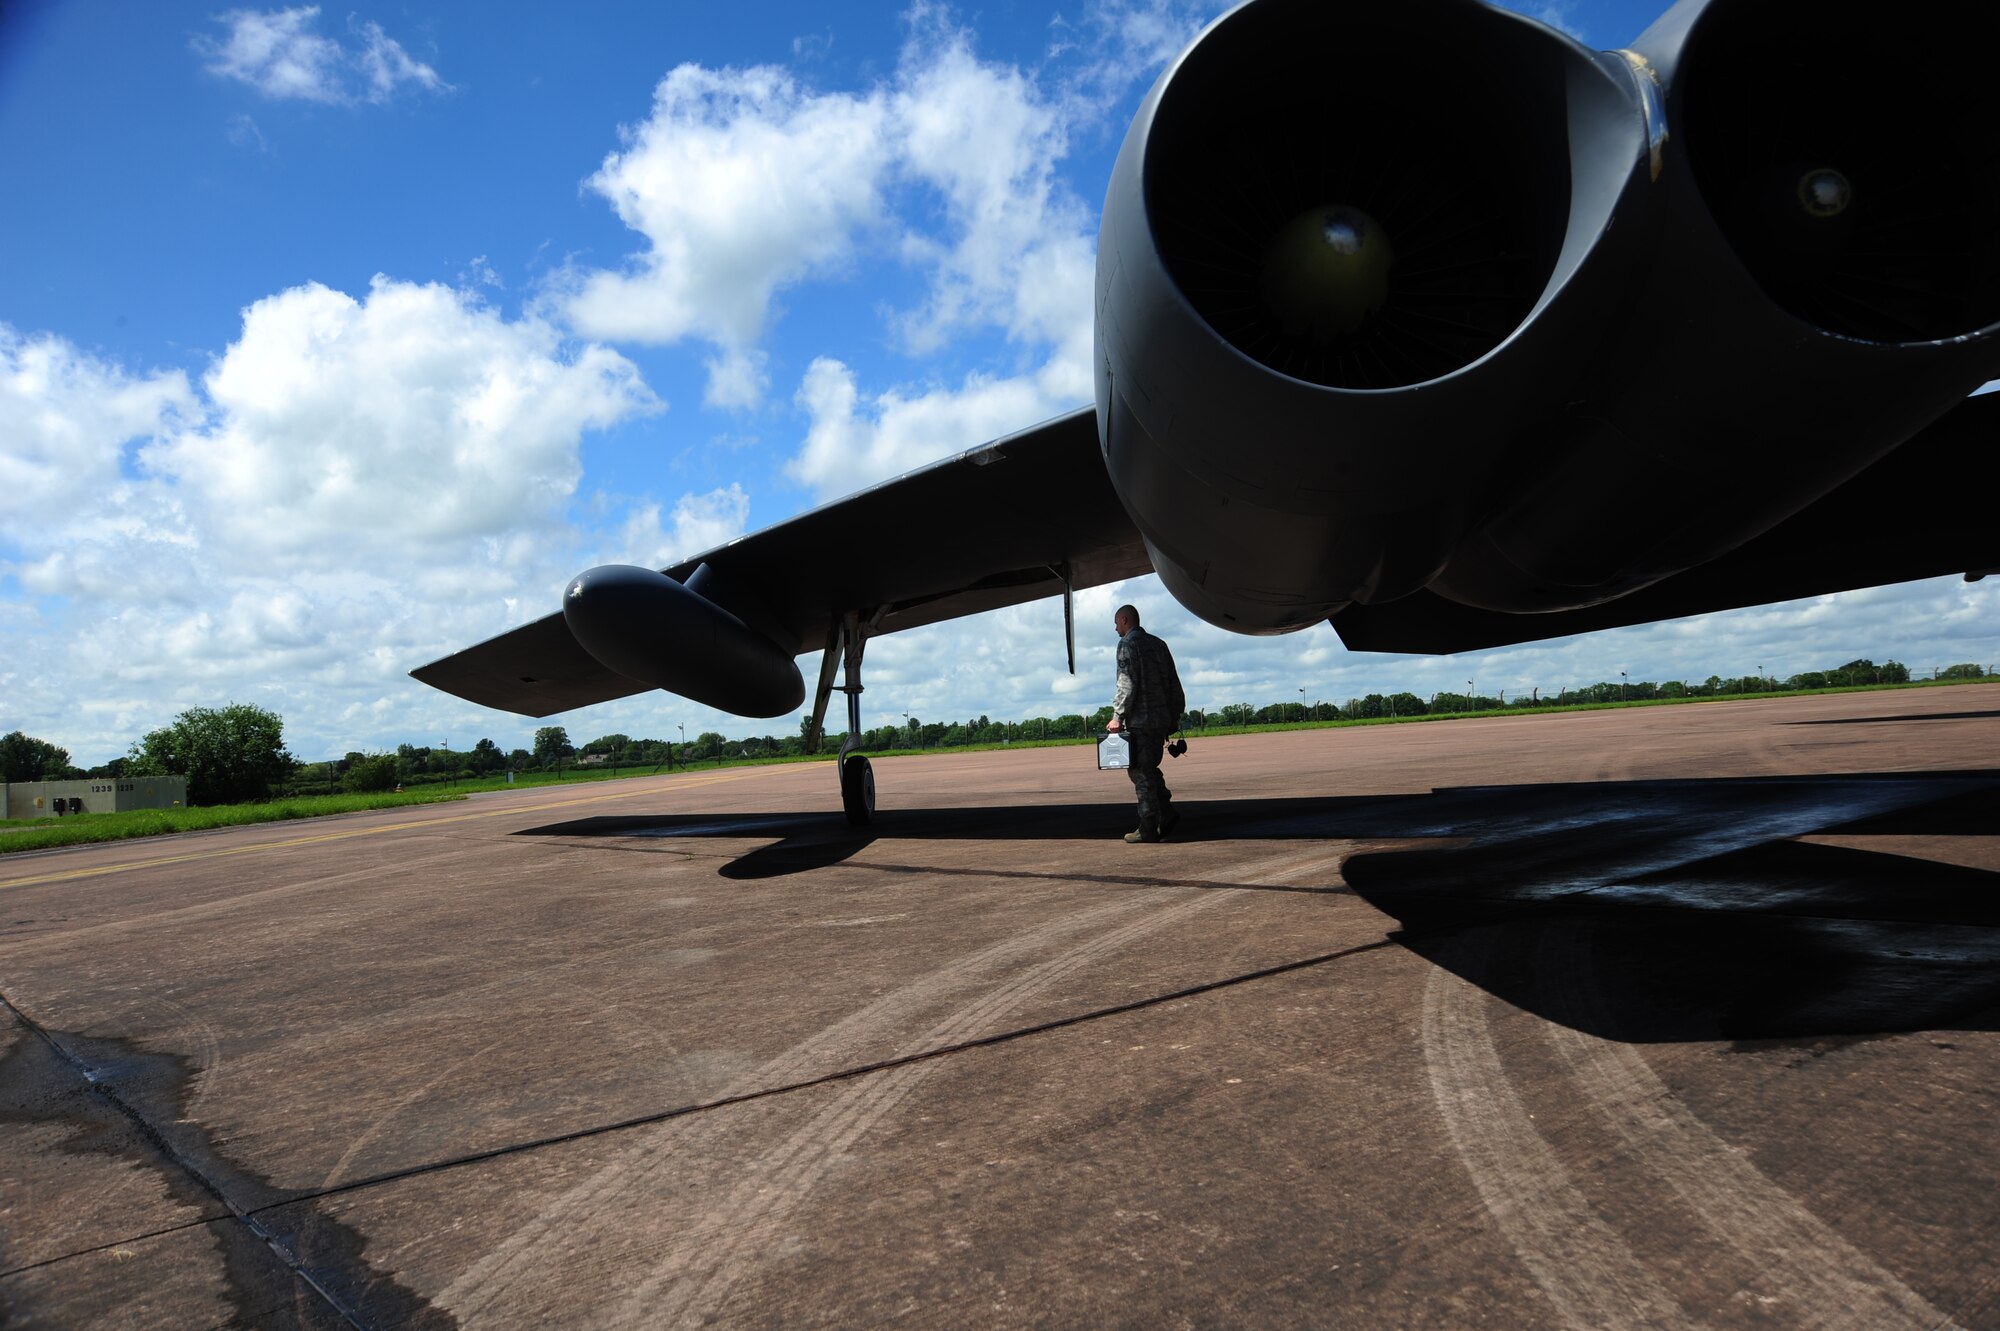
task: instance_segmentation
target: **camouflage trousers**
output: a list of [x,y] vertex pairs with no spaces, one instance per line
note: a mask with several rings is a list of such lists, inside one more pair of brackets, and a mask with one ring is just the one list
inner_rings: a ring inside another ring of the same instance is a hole
[[1129,747],[1128,775],[1135,789],[1141,826],[1149,824],[1156,829],[1162,825],[1170,809],[1171,792],[1165,784],[1161,769],[1168,732],[1148,730],[1127,730],[1125,734]]

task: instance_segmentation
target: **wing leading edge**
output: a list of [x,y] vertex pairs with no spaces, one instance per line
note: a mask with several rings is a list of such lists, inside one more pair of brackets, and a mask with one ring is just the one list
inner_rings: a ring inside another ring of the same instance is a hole
[[[794,655],[825,647],[830,627],[851,611],[872,622],[878,636],[1148,573],[1150,558],[1104,471],[1093,410],[1082,409],[871,487],[664,569],[666,575],[684,584],[703,564],[730,586],[752,590],[760,603],[760,622]],[[652,686],[610,671],[582,648],[558,612],[413,670],[416,679],[478,704],[536,717],[648,691]]]

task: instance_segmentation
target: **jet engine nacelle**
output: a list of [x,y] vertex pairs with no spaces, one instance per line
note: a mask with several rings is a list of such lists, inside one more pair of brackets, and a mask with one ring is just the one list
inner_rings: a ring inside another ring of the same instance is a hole
[[2000,6],[1957,0],[1866,16],[1811,0],[1682,0],[1622,54],[1660,90],[1651,112],[1666,128],[1659,179],[1646,200],[1655,251],[1615,321],[1577,355],[1588,363],[1573,397],[1516,443],[1506,482],[1432,590],[1482,609],[1535,612],[1607,600],[1720,556],[1783,521],[1893,450],[2000,371],[2000,178],[1985,121],[1988,74],[1979,58],[2000,36]]
[[591,569],[571,580],[563,599],[564,620],[573,636],[597,661],[618,674],[737,715],[768,717],[796,711],[805,696],[802,677],[791,653],[700,593],[700,569],[687,586],[649,568],[611,564]]
[[[1123,145],[1106,202],[1098,255],[1096,376],[1101,440],[1111,477],[1172,594],[1205,619],[1236,631],[1288,632],[1353,603],[1387,601],[1421,588],[1492,610],[1557,610],[1610,599],[1734,547],[1845,480],[1995,374],[1996,189],[1975,106],[2000,7],[1953,1],[1925,27],[1950,32],[1963,72],[1939,71],[1934,43],[1884,42],[1879,25],[1835,20],[1814,0],[1683,0],[1629,52],[1593,53],[1539,23],[1468,0],[1404,0],[1396,6],[1257,0],[1219,19],[1155,85]],[[1881,259],[1885,238],[1910,235],[1944,210],[1937,236]],[[1856,293],[1879,281],[1903,286],[1888,300]]]

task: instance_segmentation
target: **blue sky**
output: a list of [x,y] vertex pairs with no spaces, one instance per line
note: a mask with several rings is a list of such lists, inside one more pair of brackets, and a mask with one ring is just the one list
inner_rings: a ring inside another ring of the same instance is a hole
[[[1129,114],[1163,64],[1214,10],[1165,0],[1082,0],[969,8],[765,4],[441,5],[260,9],[70,0],[0,9],[0,701],[0,730],[23,729],[98,763],[189,706],[251,701],[282,713],[292,749],[306,759],[418,743],[525,745],[537,722],[463,704],[408,680],[408,668],[552,610],[569,575],[599,561],[662,563],[1087,401],[1090,273],[1101,194]],[[867,722],[1091,711],[1109,696],[1111,606],[1130,598],[1176,647],[1195,704],[1343,698],[1389,688],[1546,690],[1605,678],[1789,672],[1893,655],[1917,668],[2000,657],[1993,586],[1946,580],[1449,659],[1349,655],[1326,626],[1278,640],[1237,638],[1199,624],[1148,579],[1080,596],[1080,675],[1066,676],[1055,601],[881,640],[869,652]],[[658,693],[558,717],[572,735],[790,731],[795,722],[738,720]],[[1619,0],[1517,6],[1603,48],[1629,42],[1654,13]]]

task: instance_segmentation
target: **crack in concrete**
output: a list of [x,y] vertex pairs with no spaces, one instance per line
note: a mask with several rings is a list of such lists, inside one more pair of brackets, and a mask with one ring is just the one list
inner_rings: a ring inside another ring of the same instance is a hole
[[51,1032],[0,991],[0,1002],[26,1034],[0,1061],[0,1120],[60,1125],[70,1133],[58,1148],[74,1154],[110,1156],[137,1164],[158,1176],[173,1199],[202,1213],[187,1222],[5,1270],[2,1279],[85,1255],[192,1228],[211,1227],[221,1245],[227,1296],[243,1322],[255,1321],[269,1305],[273,1286],[290,1280],[310,1291],[324,1309],[358,1331],[382,1325],[440,1330],[457,1323],[399,1284],[368,1269],[361,1257],[366,1242],[357,1232],[320,1216],[313,1228],[324,1256],[313,1262],[257,1217],[260,1212],[309,1201],[229,1163],[186,1112],[196,1068],[183,1055],[145,1051],[122,1041]]
[[852,866],[872,872],[925,876],[984,878],[1082,884],[1140,889],[1179,888],[1207,891],[1239,891],[1356,896],[1354,889],[1345,885],[1309,886],[1202,879],[1181,879],[1130,875],[1077,873],[1070,871],[1038,871],[933,866],[917,864],[884,863],[871,860]]
[[868,1076],[1158,1006],[1400,945],[1396,939],[1383,939],[1134,1000],[892,1058],[852,1066],[816,1076],[515,1143],[390,1171],[303,1193],[270,1204],[258,1211],[310,1202],[551,1147],[636,1129]]

